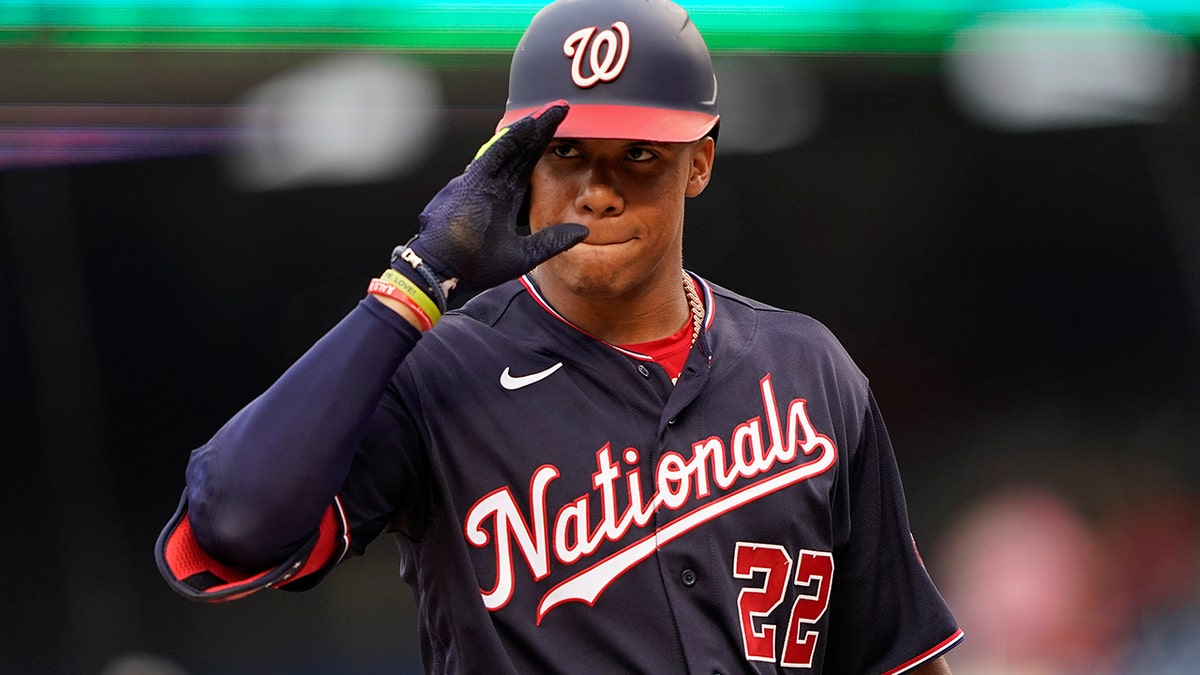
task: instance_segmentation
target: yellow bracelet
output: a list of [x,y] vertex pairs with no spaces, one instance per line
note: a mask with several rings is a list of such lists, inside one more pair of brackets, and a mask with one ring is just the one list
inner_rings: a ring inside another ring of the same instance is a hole
[[417,303],[414,299],[392,284],[380,278],[373,278],[368,287],[368,294],[388,297],[404,305],[415,314],[422,330],[429,330],[433,328],[434,322]]
[[425,312],[435,324],[440,320],[441,313],[436,304],[422,289],[401,273],[388,267],[379,277],[385,281],[392,284],[414,300]]

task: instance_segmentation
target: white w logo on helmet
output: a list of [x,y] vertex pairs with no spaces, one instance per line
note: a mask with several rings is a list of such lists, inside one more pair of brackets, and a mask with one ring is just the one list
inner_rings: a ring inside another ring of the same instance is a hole
[[[625,65],[630,46],[629,27],[622,21],[616,21],[610,29],[606,29],[596,34],[597,27],[587,27],[574,32],[564,41],[563,50],[565,55],[572,58],[572,78],[575,84],[581,88],[589,88],[602,81],[609,82],[619,76]],[[587,52],[591,75],[583,75],[584,52]],[[600,58],[603,50],[603,62]]]

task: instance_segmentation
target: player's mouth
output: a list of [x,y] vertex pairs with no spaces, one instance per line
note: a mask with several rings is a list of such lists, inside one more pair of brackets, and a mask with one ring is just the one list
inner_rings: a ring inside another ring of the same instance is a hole
[[623,241],[607,242],[594,242],[586,241],[580,243],[583,245],[597,247],[609,247],[618,246],[627,243],[633,240],[621,240]]
[[622,245],[636,240],[637,236],[631,236],[622,238],[606,237],[592,237],[590,236],[582,241],[581,244],[601,247]]

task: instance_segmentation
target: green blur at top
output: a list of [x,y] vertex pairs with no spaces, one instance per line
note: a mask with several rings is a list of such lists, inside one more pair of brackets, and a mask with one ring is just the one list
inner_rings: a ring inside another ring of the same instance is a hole
[[[0,0],[0,47],[115,49],[382,49],[417,52],[510,52],[542,2],[459,0],[119,0]],[[1123,3],[967,0],[778,0],[772,2],[688,0],[683,3],[714,52],[875,53],[937,53],[951,46],[955,33],[989,17],[1018,15],[1036,18],[1054,30],[1087,31],[1095,19],[1120,18],[1200,45],[1200,3],[1195,0],[1143,0]]]

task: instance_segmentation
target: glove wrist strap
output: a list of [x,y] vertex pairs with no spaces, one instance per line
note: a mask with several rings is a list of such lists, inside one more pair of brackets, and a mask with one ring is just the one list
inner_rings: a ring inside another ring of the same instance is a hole
[[391,258],[391,267],[412,279],[411,269],[418,276],[412,280],[423,285],[425,290],[436,305],[439,312],[445,312],[447,308],[447,301],[445,281],[439,278],[419,255],[406,245],[399,245],[393,250]]

